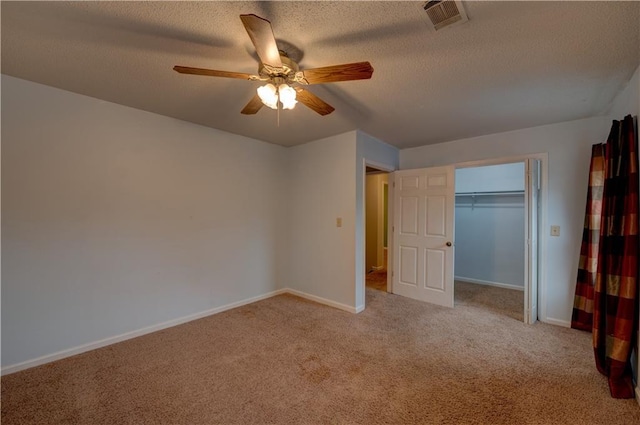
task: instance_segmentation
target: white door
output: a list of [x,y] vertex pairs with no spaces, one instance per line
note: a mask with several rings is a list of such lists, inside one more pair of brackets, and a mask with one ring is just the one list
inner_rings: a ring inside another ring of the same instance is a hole
[[453,246],[455,189],[454,184],[454,166],[398,171],[394,173],[393,268],[393,293],[404,296],[452,308],[454,303],[453,268],[454,250]]
[[540,161],[536,159],[528,159],[525,163],[526,191],[525,204],[525,301],[524,311],[525,323],[532,324],[537,321],[538,314],[537,310],[538,288],[538,250],[539,216],[540,166]]

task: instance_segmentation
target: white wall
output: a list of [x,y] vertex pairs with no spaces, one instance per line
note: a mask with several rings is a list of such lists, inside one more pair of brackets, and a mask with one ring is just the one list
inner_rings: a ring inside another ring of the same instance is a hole
[[276,290],[283,277],[285,241],[281,236],[287,218],[287,160],[285,148],[2,75],[2,366],[7,366],[254,297]]
[[457,169],[455,173],[456,193],[465,193],[505,191],[517,191],[522,193],[506,195],[489,195],[467,196],[456,195],[455,220],[455,273],[456,279],[468,281],[520,288],[524,288],[524,232],[525,228],[524,193],[525,186],[524,177],[524,162],[517,163]]
[[[289,148],[291,165],[290,186],[291,213],[288,287],[304,294],[319,298],[324,302],[349,311],[361,311],[364,307],[364,278],[365,270],[364,211],[365,161],[390,169],[397,169],[399,150],[358,130]],[[342,227],[335,226],[337,217],[342,218]]]
[[[362,214],[363,154],[395,169],[398,161],[397,149],[355,131],[288,149],[2,75],[3,150],[2,161],[2,371],[11,370],[65,356],[183,320],[287,288],[350,311],[363,305],[363,263]],[[342,218],[342,227],[336,227],[336,217]]]
[[610,120],[622,120],[626,115],[630,114],[637,117],[640,113],[640,67],[638,67],[632,77],[630,81],[623,91],[615,98],[610,107],[608,112]]
[[512,163],[477,167],[461,168],[456,169],[455,174],[455,189],[456,193],[504,191],[519,191],[524,190],[525,185],[524,174],[524,162],[518,162]]
[[400,169],[408,169],[450,164],[486,159],[511,157],[544,152],[548,152],[548,199],[546,207],[548,225],[560,225],[561,237],[549,237],[549,228],[540,230],[546,242],[546,251],[541,254],[546,263],[545,288],[545,305],[541,305],[541,320],[568,326],[571,316],[584,215],[589,164],[592,144],[603,141],[608,134],[609,126],[607,117],[597,117],[478,137],[439,144],[400,150]]
[[356,308],[358,312],[365,308],[365,254],[364,247],[365,223],[364,200],[365,178],[365,164],[370,164],[380,169],[389,170],[397,170],[399,163],[399,153],[398,149],[379,140],[361,131],[357,131],[357,142],[355,170],[356,181],[355,198],[356,202],[355,209],[355,244],[356,248],[355,279],[355,290]]
[[456,197],[455,218],[455,278],[460,280],[520,288],[524,288],[524,194],[516,196],[481,196],[472,201],[469,196]]
[[[350,132],[289,148],[290,160],[290,209],[288,263],[289,268],[288,287],[306,294],[332,301],[342,308],[353,310],[355,306],[354,275],[355,271],[355,240],[353,236],[355,231],[356,161],[356,132]],[[342,227],[336,227],[336,218],[342,218]]]

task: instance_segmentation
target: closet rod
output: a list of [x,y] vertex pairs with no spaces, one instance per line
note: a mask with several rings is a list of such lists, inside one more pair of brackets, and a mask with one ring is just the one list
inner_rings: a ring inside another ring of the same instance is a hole
[[519,190],[521,191],[504,191],[482,192],[463,192],[457,193],[454,195],[459,196],[478,196],[501,195],[524,195],[525,191],[523,190]]

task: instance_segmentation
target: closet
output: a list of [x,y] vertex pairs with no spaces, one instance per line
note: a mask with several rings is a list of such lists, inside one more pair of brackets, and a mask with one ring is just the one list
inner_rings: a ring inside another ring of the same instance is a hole
[[455,281],[487,285],[524,291],[525,249],[525,167],[524,162],[457,169],[455,177]]

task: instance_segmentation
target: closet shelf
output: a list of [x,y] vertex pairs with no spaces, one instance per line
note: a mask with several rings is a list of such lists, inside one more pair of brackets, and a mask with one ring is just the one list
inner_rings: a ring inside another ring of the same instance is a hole
[[455,197],[462,196],[497,196],[495,195],[504,196],[517,196],[524,195],[525,191],[521,190],[519,191],[504,191],[482,192],[463,192],[455,193]]

